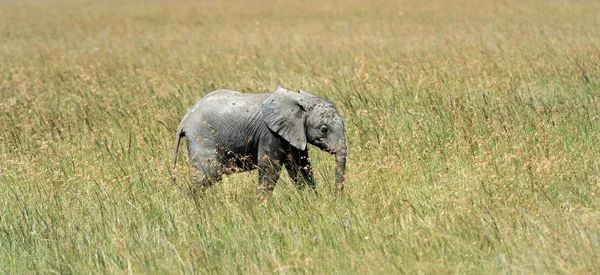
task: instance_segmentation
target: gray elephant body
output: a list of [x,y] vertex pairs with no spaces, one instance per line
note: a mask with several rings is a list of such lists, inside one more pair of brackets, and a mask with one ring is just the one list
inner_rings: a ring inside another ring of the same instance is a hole
[[214,91],[199,100],[183,118],[178,129],[174,152],[174,165],[176,164],[177,152],[181,137],[185,136],[189,156],[190,176],[194,187],[198,185],[204,190],[215,182],[220,181],[222,175],[259,168],[259,183],[265,195],[270,195],[284,165],[290,176],[300,187],[308,185],[314,189],[315,185],[312,173],[306,143],[310,143],[337,156],[336,177],[336,186],[340,192],[343,187],[343,177],[346,160],[346,144],[343,121],[336,108],[328,101],[301,91],[293,92],[280,88],[274,92],[262,94],[248,94],[227,90]]

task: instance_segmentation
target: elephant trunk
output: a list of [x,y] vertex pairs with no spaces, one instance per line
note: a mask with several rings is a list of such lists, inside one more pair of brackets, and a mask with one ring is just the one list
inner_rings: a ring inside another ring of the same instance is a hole
[[342,142],[342,146],[340,146],[338,150],[336,150],[335,154],[336,158],[335,179],[336,189],[336,193],[339,197],[342,193],[344,188],[344,176],[346,165],[346,161],[347,151],[346,142],[345,138]]

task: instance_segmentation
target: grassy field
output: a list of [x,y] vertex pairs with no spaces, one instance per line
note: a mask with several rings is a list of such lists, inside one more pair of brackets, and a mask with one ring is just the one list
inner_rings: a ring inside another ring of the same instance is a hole
[[[600,1],[511,0],[497,1],[314,1],[291,3],[284,1],[107,1],[68,0],[28,1],[6,0],[0,2],[0,273],[367,273],[550,273],[587,274],[600,272]],[[313,147],[311,151],[320,197],[297,191],[285,172],[268,204],[256,200],[257,172],[243,173],[227,177],[196,204],[185,192],[188,183],[185,148],[180,153],[177,186],[170,182],[172,147],[179,121],[196,100],[214,89],[225,88],[254,93],[272,91],[279,85],[291,89],[301,89],[332,100],[345,118],[349,149],[345,196],[337,200],[333,193],[334,157]]]

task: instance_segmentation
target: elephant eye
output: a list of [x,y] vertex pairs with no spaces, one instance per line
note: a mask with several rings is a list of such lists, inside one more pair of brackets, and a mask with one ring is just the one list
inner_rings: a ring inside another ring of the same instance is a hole
[[320,125],[320,131],[325,134],[328,132],[328,127],[326,125],[322,125],[321,127]]

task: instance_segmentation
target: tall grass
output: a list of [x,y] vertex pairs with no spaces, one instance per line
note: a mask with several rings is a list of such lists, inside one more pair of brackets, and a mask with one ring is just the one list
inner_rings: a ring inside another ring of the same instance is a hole
[[[282,1],[24,1],[8,0],[0,3],[0,273],[84,273],[599,273],[600,235],[600,101],[600,1],[399,1],[312,1],[297,3]],[[229,175],[196,203],[187,196],[187,158],[181,153],[177,186],[170,183],[170,157],[177,125],[190,106],[203,95],[220,87],[254,93],[271,91],[279,85],[291,89],[301,89],[334,101],[345,119],[349,146],[346,196],[336,199],[333,192],[334,161],[330,155],[310,148],[320,196],[298,191],[287,176],[283,176],[268,204],[256,200],[257,172]]]

